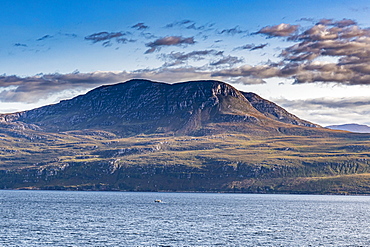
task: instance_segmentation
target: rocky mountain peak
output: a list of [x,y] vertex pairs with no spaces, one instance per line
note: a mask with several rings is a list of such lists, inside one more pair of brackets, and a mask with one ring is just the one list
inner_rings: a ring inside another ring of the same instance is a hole
[[280,108],[276,105],[254,94],[241,92],[230,85],[219,81],[207,80],[186,82],[171,84],[156,82],[140,79],[135,79],[122,83],[102,86],[69,100],[64,100],[57,104],[46,106],[32,110],[14,114],[0,115],[0,120],[11,122],[20,122],[37,126],[46,131],[63,131],[83,129],[106,129],[125,134],[131,134],[174,131],[181,133],[192,133],[212,123],[231,123],[240,125],[238,129],[246,128],[245,124],[249,125],[248,130],[252,131],[254,126],[269,126],[277,125],[278,121],[297,125],[315,127]]

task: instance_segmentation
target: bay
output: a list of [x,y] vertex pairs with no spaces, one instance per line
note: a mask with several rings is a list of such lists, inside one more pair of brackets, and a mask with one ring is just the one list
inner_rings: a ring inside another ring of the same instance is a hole
[[[370,246],[369,230],[370,206],[370,196],[299,195],[233,194],[189,193],[109,192],[30,191],[21,191],[1,190],[0,195],[0,246]],[[154,202],[161,199],[160,203]]]

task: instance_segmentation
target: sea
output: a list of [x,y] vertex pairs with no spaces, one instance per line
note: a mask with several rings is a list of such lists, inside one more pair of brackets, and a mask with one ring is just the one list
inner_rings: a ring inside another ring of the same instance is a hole
[[0,246],[161,246],[370,246],[370,196],[303,195],[249,194],[190,193],[122,192],[89,192],[0,190]]

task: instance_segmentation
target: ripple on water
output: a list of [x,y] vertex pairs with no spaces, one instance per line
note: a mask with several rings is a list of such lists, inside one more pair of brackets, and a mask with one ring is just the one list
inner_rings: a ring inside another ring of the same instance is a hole
[[[369,246],[368,231],[370,224],[367,220],[370,215],[370,197],[283,195],[212,194],[184,193],[78,192],[47,191],[0,191],[0,246],[146,246],[189,246],[193,245],[248,246]],[[154,203],[158,198],[167,203]]]

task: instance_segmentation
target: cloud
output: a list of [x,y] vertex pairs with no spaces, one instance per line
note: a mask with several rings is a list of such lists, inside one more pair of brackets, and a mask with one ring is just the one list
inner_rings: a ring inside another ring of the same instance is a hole
[[312,18],[301,18],[297,21],[303,21],[312,22],[315,20]]
[[246,44],[246,45],[234,48],[234,50],[247,50],[251,51],[255,50],[262,49],[268,45],[267,43],[258,45],[252,44]]
[[285,106],[289,107],[310,108],[315,109],[324,107],[325,108],[333,108],[331,109],[338,108],[363,107],[366,107],[369,111],[370,101],[370,97],[344,97],[340,98],[317,98],[302,100],[295,100],[277,99],[277,101]]
[[368,12],[370,8],[368,7],[363,7],[361,8],[350,8],[351,11],[358,12]]
[[[100,85],[117,83],[137,78],[143,78],[171,83],[194,80],[214,79],[224,81],[231,83],[248,84],[261,84],[266,82],[262,79],[254,76],[253,75],[255,69],[251,65],[249,69],[245,67],[245,71],[249,71],[250,76],[246,77],[232,77],[212,76],[212,72],[199,68],[192,67],[184,68],[171,68],[149,69],[140,70],[129,72],[125,71],[117,72],[109,72],[79,73],[78,71],[67,74],[48,74],[29,77],[7,76],[0,76],[0,97],[3,107],[14,108],[16,104],[28,103],[24,107],[39,106],[53,103],[84,93]],[[343,123],[350,121],[365,124],[369,124],[367,117],[370,113],[370,97],[350,97],[346,98],[319,98],[303,100],[272,99],[273,101],[302,118],[324,125]],[[260,66],[260,71],[264,70],[267,77],[271,73],[266,66]]]
[[317,98],[302,100],[289,100],[282,98],[271,100],[291,112],[303,118],[322,125],[338,124],[352,122],[364,124],[370,124],[367,116],[370,114],[370,97],[347,97],[343,98]]
[[36,40],[37,41],[42,41],[48,39],[53,38],[54,37],[50,35],[44,35],[44,36]]
[[72,88],[91,88],[98,85],[120,81],[123,74],[110,72],[105,72],[83,73],[73,72],[75,73],[63,74],[50,74],[27,77],[9,76],[0,76],[0,90],[1,88],[0,98],[2,102],[19,102],[34,103],[42,99],[50,97],[54,94],[60,93],[61,91],[68,90]]
[[[43,74],[29,77],[7,76],[0,76],[0,96],[1,102],[17,102],[34,103],[49,98],[53,98],[57,94],[63,96],[61,92],[75,90],[91,89],[99,85],[114,83],[137,77],[140,77],[140,73],[131,73],[123,71],[121,72],[103,72],[83,73],[75,72],[67,74]],[[56,102],[48,102],[52,104]]]
[[194,24],[196,22],[189,20],[183,20],[175,22],[174,22],[166,25],[165,28],[172,28],[177,26],[184,27]]
[[240,63],[244,61],[244,59],[236,57],[237,56],[229,56],[231,55],[224,57],[221,59],[217,61],[210,63],[211,66],[216,66],[223,65],[228,64],[226,65],[232,66],[236,64]]
[[[258,33],[262,33],[271,37],[282,37],[294,44],[282,50],[280,56],[281,60],[277,63],[268,63],[264,65],[253,66],[245,65],[238,67],[217,71],[212,75],[219,76],[242,77],[247,77],[251,76],[262,79],[277,77],[294,79],[294,84],[307,83],[328,83],[333,82],[348,85],[370,85],[370,28],[360,28],[355,20],[345,19],[337,21],[330,19],[323,19],[298,33],[298,25],[292,25],[283,23],[275,26],[270,26],[262,28]],[[250,44],[249,44],[235,49],[254,49],[258,47]],[[262,44],[259,48],[266,44]]]
[[[63,99],[64,92],[68,92],[72,89],[78,91],[89,90],[103,84],[110,84],[129,80],[135,78],[149,78],[153,80],[157,80],[169,82],[174,82],[193,79],[210,79],[211,77],[209,72],[198,71],[196,68],[178,68],[176,69],[164,69],[140,70],[129,72],[124,71],[120,72],[103,72],[83,73],[75,72],[67,74],[47,74],[28,77],[8,76],[4,75],[0,77],[0,96],[1,102],[16,102],[33,103],[50,98],[55,99],[55,95],[61,95],[59,99]],[[56,102],[48,102],[52,103]]]
[[[349,85],[366,84],[370,84],[370,29],[366,28],[360,28],[355,21],[345,19],[338,21],[324,19],[301,34],[291,37],[291,39],[300,42],[289,47],[282,52],[281,56],[288,62],[301,62],[300,69],[294,77],[297,83],[322,82],[335,82]],[[314,60],[320,57],[328,57],[337,58],[337,62],[319,62]]]
[[150,39],[159,38],[157,36],[152,33],[148,32],[141,32],[140,35],[141,36],[145,38],[146,39]]
[[134,25],[130,28],[133,28],[139,30],[144,30],[150,28],[148,26],[143,23],[138,23]]
[[251,51],[259,49],[262,49],[268,45],[266,42],[265,44],[261,44],[253,47],[249,50]]
[[212,76],[216,77],[220,76],[225,77],[250,77],[264,79],[262,78],[267,78],[276,77],[280,75],[280,68],[267,65],[260,65],[254,66],[248,65],[244,65],[236,68],[222,70],[215,72],[212,73]]
[[100,33],[95,33],[85,37],[85,40],[89,40],[93,42],[93,43],[97,43],[98,42],[110,40],[114,38],[118,38],[123,36],[126,35],[121,32],[98,32]]
[[[287,46],[281,50],[277,61],[256,65],[240,64],[244,59],[213,49],[201,49],[188,52],[174,52],[167,54],[161,54],[156,57],[165,62],[161,67],[152,69],[131,71],[113,72],[54,74],[41,75],[28,77],[6,76],[0,77],[0,99],[4,102],[34,102],[44,99],[73,88],[90,89],[99,85],[108,84],[124,81],[134,78],[142,78],[170,82],[201,79],[215,79],[233,83],[252,84],[262,84],[269,78],[286,78],[293,79],[295,84],[308,83],[328,83],[333,82],[348,85],[370,85],[370,29],[361,27],[354,20],[346,19],[339,20],[323,19],[304,27],[283,23],[278,25],[263,27],[257,32],[271,38],[277,38],[286,42]],[[142,40],[145,32],[98,32],[87,36],[84,39],[93,43],[99,43],[106,47],[116,43],[134,42],[129,35],[135,35]],[[152,33],[147,33],[152,42],[146,43],[147,54],[157,51],[164,47],[186,46],[196,44],[194,36],[170,36],[153,38]],[[177,27],[192,29],[201,28],[195,22],[187,20],[171,24],[168,28]],[[247,50],[251,51],[263,49],[267,46],[267,42],[262,44],[247,44],[236,48],[233,50]],[[215,40],[225,34],[238,34],[239,27],[217,31]],[[137,29],[147,25],[138,23],[131,27]],[[26,44],[18,43],[13,45],[24,48]],[[204,66],[192,67],[196,64],[202,63],[205,59]],[[45,35],[41,40],[53,37]]]
[[72,38],[76,38],[79,36],[77,34],[71,33],[60,33],[60,32],[57,34],[64,36]]
[[175,22],[166,25],[165,28],[173,28],[178,27],[191,30],[189,29],[200,31],[209,31],[213,29],[214,23],[210,23],[202,25],[197,25],[196,22],[195,22],[191,20],[183,20]]
[[272,26],[267,26],[261,29],[257,32],[254,34],[263,34],[272,37],[285,37],[289,36],[298,31],[299,25],[294,25],[283,23],[278,25]]
[[322,19],[316,24],[321,24],[329,26],[335,26],[341,28],[350,26],[357,25],[357,22],[353,20],[349,19],[344,19],[337,21],[332,20],[334,19]]
[[[41,102],[44,104],[51,104],[63,99],[69,98],[88,91],[98,86],[126,81],[132,79],[147,79],[169,83],[173,83],[194,80],[210,80],[208,79],[247,84],[255,84],[266,83],[257,77],[250,76],[250,78],[238,77],[228,77],[212,75],[213,72],[204,67],[180,67],[176,68],[164,67],[154,69],[147,69],[132,71],[124,71],[116,72],[106,71],[87,73],[81,73],[77,71],[66,74],[43,74],[26,77],[21,77],[13,75],[9,76],[5,75],[0,76],[0,102],[10,104],[14,103],[21,104],[34,104]],[[180,59],[198,59],[195,57],[209,54],[219,56],[217,51],[212,50],[206,51],[195,51],[191,53],[178,54],[174,56]]]
[[166,63],[162,66],[164,67],[168,67],[185,64],[188,60],[199,61],[205,59],[206,56],[223,56],[223,52],[215,50],[211,49],[213,50],[205,50],[193,51],[188,53],[180,52],[173,52],[169,54],[162,54],[159,56],[161,59],[166,61]]
[[238,34],[247,33],[249,32],[245,30],[241,30],[239,26],[236,26],[236,27],[228,29],[224,29],[221,31],[217,33],[221,34],[234,35]]
[[263,80],[262,79],[251,76],[248,77],[234,77],[232,78],[227,82],[231,83],[240,84],[249,85],[264,84],[267,82]]
[[29,47],[25,44],[19,43],[14,44],[15,47]]
[[130,32],[98,32],[100,33],[95,33],[87,36],[86,35],[85,40],[91,41],[94,43],[102,42],[102,45],[106,47],[110,46],[112,45],[111,41],[113,40],[117,43],[126,44],[124,43],[130,42],[134,42],[137,40],[134,40],[122,37],[131,34]]
[[57,43],[63,42],[67,39],[74,39],[78,37],[78,35],[71,33],[69,33],[57,32],[52,35],[45,35],[37,39],[36,38],[29,40],[27,40],[27,43],[22,42],[14,43],[13,46],[16,47],[21,48],[23,49],[18,49],[17,52],[33,52],[35,53],[46,52],[52,49],[54,43],[55,46],[55,42],[59,42]]
[[152,42],[146,44],[147,47],[151,47],[144,53],[149,54],[147,53],[152,53],[157,50],[164,46],[177,46],[182,45],[195,44],[194,37],[190,37],[186,38],[179,36],[168,36],[166,37],[160,38]]

